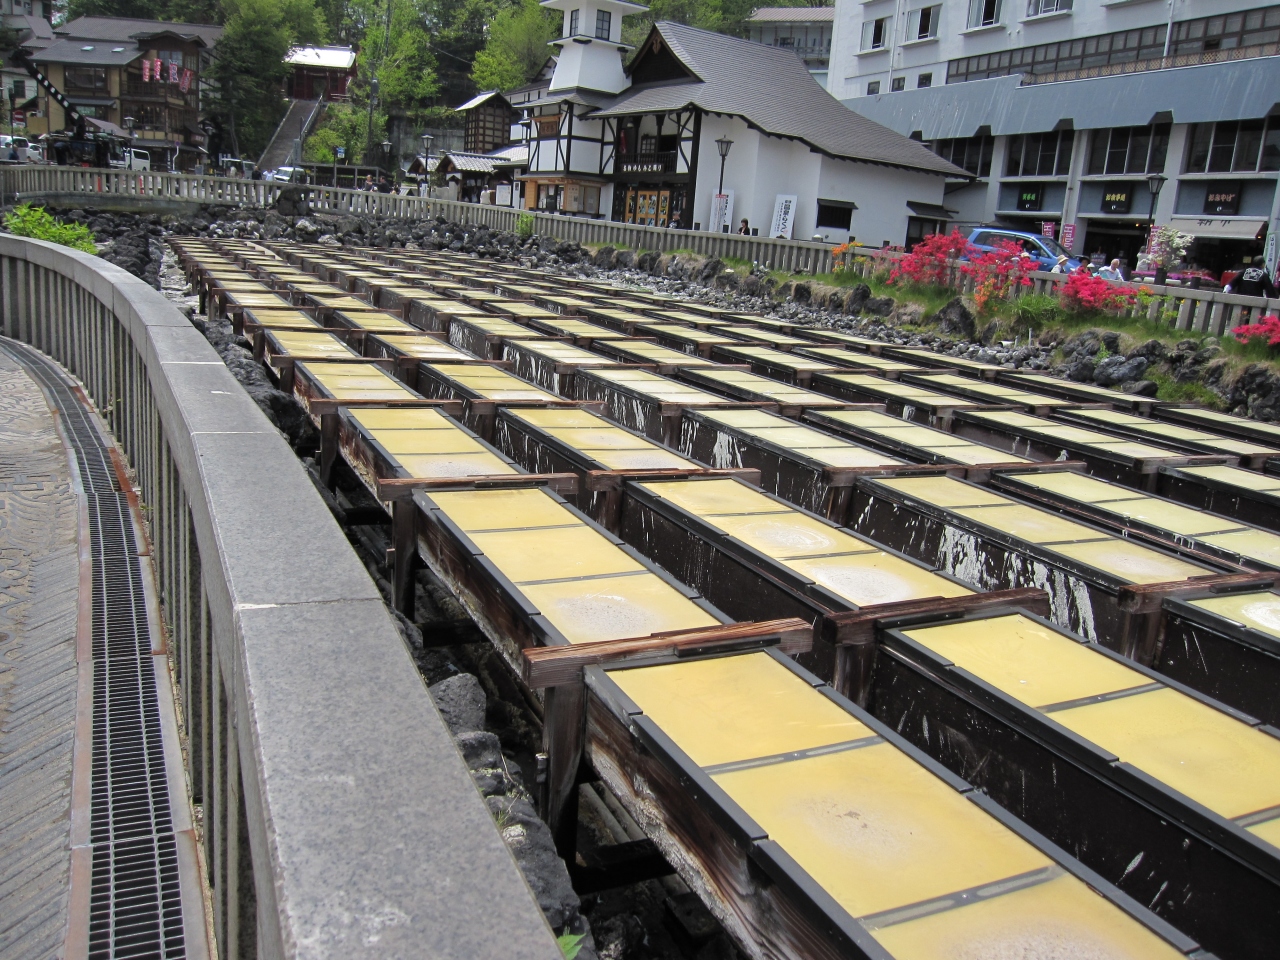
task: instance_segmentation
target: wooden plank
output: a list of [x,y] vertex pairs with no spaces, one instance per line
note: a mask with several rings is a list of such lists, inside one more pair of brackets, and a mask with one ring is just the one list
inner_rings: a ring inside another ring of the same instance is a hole
[[379,500],[388,501],[411,497],[414,492],[420,490],[445,489],[492,489],[506,487],[546,486],[563,497],[578,493],[579,477],[572,473],[549,473],[545,474],[508,474],[484,476],[429,478],[378,478],[376,495]]
[[532,688],[553,687],[580,683],[583,669],[588,666],[628,664],[636,666],[684,656],[691,656],[776,646],[783,652],[794,655],[811,649],[813,639],[813,626],[798,617],[779,620],[743,623],[658,634],[645,637],[574,644],[570,646],[528,648],[522,651],[523,660],[522,673],[524,681]]

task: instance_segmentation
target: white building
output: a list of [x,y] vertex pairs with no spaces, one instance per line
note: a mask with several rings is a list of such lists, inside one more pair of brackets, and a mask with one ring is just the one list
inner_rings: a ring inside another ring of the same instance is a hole
[[790,49],[800,57],[820,85],[826,87],[828,65],[831,52],[834,7],[762,7],[754,11],[747,23],[747,38],[757,43]]
[[[1074,253],[1134,261],[1153,220],[1199,237],[1190,259],[1218,272],[1264,250],[1264,239],[1280,218],[1280,196],[1275,188],[1280,159],[1280,8],[1226,0],[1211,5],[1172,0],[838,0],[828,88],[849,107],[930,146],[977,177],[948,187],[947,205],[957,227],[995,222],[1037,232],[1053,231]],[[1153,207],[1148,177],[1164,177]]]
[[[834,242],[904,243],[911,220],[933,223],[946,216],[942,206],[945,181],[967,175],[923,146],[845,109],[819,86],[794,52],[671,23],[658,23],[635,54],[621,42],[621,17],[645,9],[624,0],[544,0],[543,5],[565,13],[556,69],[545,97],[524,104],[530,164],[524,178],[526,207],[659,226],[737,229],[742,219],[762,235],[821,236]],[[725,197],[718,225],[712,207],[722,184]]]

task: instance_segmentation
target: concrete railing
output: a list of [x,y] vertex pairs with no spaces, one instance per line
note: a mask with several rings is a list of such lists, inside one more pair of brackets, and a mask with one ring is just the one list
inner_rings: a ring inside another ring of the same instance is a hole
[[450,737],[378,593],[288,445],[180,311],[144,282],[97,258],[43,242],[0,235],[0,333],[42,349],[79,378],[132,464],[148,520],[158,587],[184,714],[192,795],[201,806],[218,952],[222,958],[485,958],[556,960],[562,955]]
[[[174,203],[214,204],[262,208],[273,205],[287,183],[162,173],[29,165],[0,169],[0,188],[6,200],[44,199],[90,206],[106,197],[149,199]],[[593,246],[609,245],[637,250],[691,250],[701,255],[737,259],[792,273],[827,273],[833,268],[829,243],[786,240],[699,231],[667,229],[531,211],[534,233]],[[514,231],[523,211],[513,208],[322,186],[307,185],[312,210],[331,214],[414,219],[443,216],[456,222],[484,225],[497,230]]]

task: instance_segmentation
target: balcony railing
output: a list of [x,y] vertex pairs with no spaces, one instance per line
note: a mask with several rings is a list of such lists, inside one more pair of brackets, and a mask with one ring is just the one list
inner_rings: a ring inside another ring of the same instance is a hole
[[626,173],[674,173],[676,169],[677,152],[673,151],[655,151],[653,152],[619,153],[615,159],[615,172]]
[[1101,65],[1041,74],[1023,73],[1020,85],[1029,85],[1113,76],[1190,66],[1228,62],[1280,55],[1280,43],[1269,43],[1243,47],[1177,55]]

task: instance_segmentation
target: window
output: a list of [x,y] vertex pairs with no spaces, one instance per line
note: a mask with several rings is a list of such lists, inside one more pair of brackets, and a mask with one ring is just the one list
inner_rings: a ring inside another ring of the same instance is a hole
[[990,177],[994,138],[990,136],[977,136],[969,138],[958,138],[933,141],[929,146],[937,155],[976,176],[983,177]]
[[1192,173],[1249,172],[1280,170],[1280,116],[1262,119],[1191,125],[1185,172]]
[[595,37],[599,39],[606,40],[610,39],[611,23],[611,12],[602,10],[598,10],[596,16]]
[[64,83],[68,90],[99,92],[106,92],[107,88],[106,69],[102,67],[80,66],[69,65],[65,68]]
[[905,77],[900,76],[892,79],[891,82],[891,92],[897,92],[905,90]]
[[917,82],[917,88],[927,88],[931,86],[932,80],[932,73],[922,73],[918,75]]
[[817,203],[817,214],[816,227],[835,229],[845,231],[850,230],[852,213],[856,208],[854,204],[842,201],[830,201],[819,199]]
[[1028,0],[1027,18],[1071,11],[1073,0]]
[[1170,124],[1158,124],[1150,127],[1132,127],[1097,130],[1092,133],[1087,170],[1088,175],[1104,175],[1158,173],[1164,170],[1170,130]]
[[860,48],[864,51],[884,49],[888,41],[889,27],[889,17],[884,17],[864,22],[862,26],[862,44]]
[[579,32],[579,23],[580,11],[576,9],[569,12],[569,21],[568,36],[577,36]]
[[1001,0],[970,0],[967,26],[971,29],[999,24],[1001,9]]
[[1009,138],[1005,177],[1027,177],[1066,176],[1069,171],[1074,131],[1069,130],[1014,136]]
[[867,96],[876,95],[880,93],[881,84],[879,80],[868,82],[866,92]]
[[1174,25],[1170,52],[1174,55],[1193,54],[1275,43],[1280,40],[1280,5],[1243,12],[1184,21]]
[[948,63],[947,83],[951,83],[1017,74],[1049,75],[1069,71],[1089,70],[1114,64],[1156,59],[1163,57],[1166,26],[1162,25],[1003,51],[953,60]]
[[937,37],[941,8],[940,4],[910,11],[907,18],[907,37],[908,41],[933,39]]

